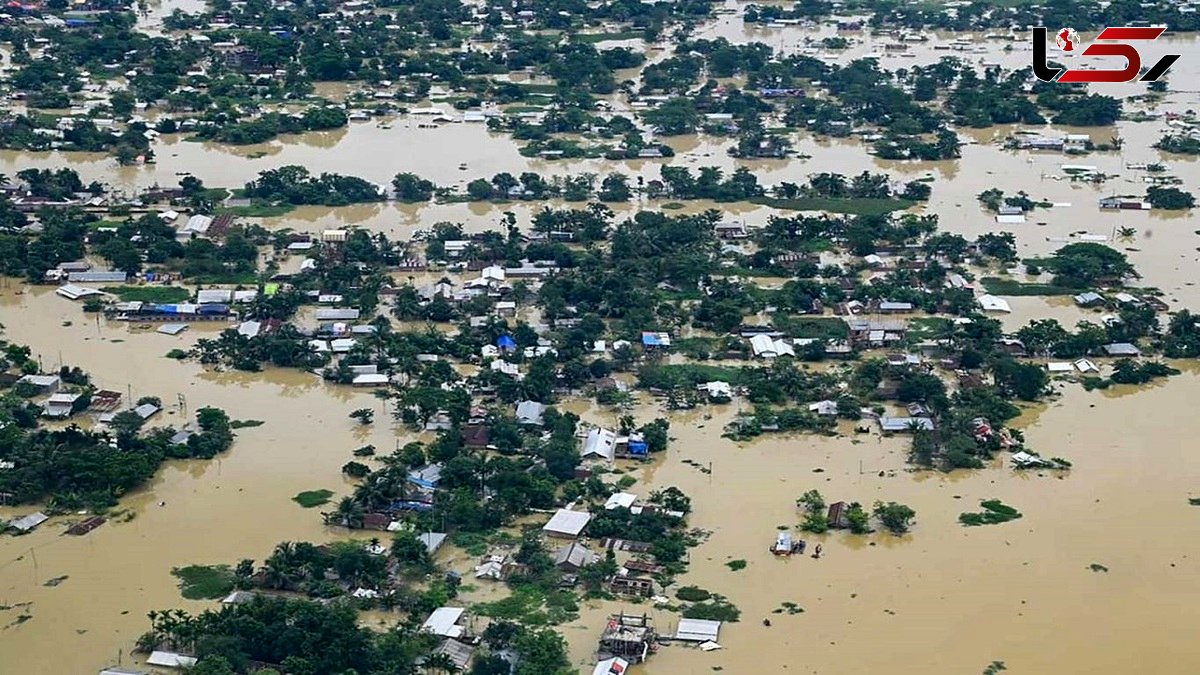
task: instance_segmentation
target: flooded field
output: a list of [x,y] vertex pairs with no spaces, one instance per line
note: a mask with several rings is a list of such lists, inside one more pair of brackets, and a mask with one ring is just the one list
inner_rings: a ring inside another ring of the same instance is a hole
[[[1190,405],[1200,394],[1200,374],[1182,365],[1186,373],[1154,386],[1087,393],[1072,384],[1052,404],[1028,409],[1019,424],[1033,449],[1074,462],[1066,475],[1014,473],[1005,465],[947,475],[906,471],[906,440],[844,430],[840,437],[768,437],[742,444],[718,437],[738,406],[671,416],[673,444],[666,456],[634,472],[638,494],[673,485],[694,496],[690,525],[712,532],[676,585],[695,585],[724,594],[742,610],[741,622],[723,627],[720,652],[666,646],[636,673],[651,675],[726,673],[974,673],[999,660],[1015,673],[1178,673],[1200,671],[1200,646],[1190,635],[1200,616],[1200,510],[1186,501],[1200,491],[1200,460],[1188,442],[1200,429]],[[291,371],[223,374],[163,357],[224,326],[194,326],[176,338],[97,320],[51,291],[6,279],[0,286],[0,320],[8,340],[34,345],[44,366],[79,365],[103,388],[161,397],[168,405],[165,425],[207,404],[223,407],[233,419],[263,421],[262,426],[240,430],[232,450],[211,462],[168,462],[149,486],[122,500],[132,519],[107,524],[86,537],[65,537],[49,525],[28,536],[0,538],[0,673],[91,673],[128,655],[151,610],[177,606],[196,612],[214,603],[182,600],[170,571],[172,567],[264,558],[279,540],[326,541],[347,536],[290,500],[297,492],[325,488],[344,496],[352,487],[339,471],[357,445],[391,448],[410,439],[386,422],[364,427],[346,417],[355,408],[374,408],[380,421],[391,415],[369,391],[325,385],[317,376]],[[679,154],[669,161],[530,160],[505,136],[463,123],[425,130],[401,119],[387,130],[372,122],[240,148],[166,138],[156,145],[157,165],[120,168],[103,155],[0,152],[0,172],[62,165],[123,190],[174,183],[187,171],[211,185],[240,186],[263,170],[285,164],[357,175],[381,184],[408,170],[447,186],[503,171],[560,175],[618,170],[655,178],[661,165],[752,167],[764,182],[801,181],[812,172],[885,171],[908,180],[932,173],[934,193],[922,212],[938,214],[941,229],[971,237],[990,231],[1014,231],[1022,257],[1050,253],[1077,232],[1103,235],[1127,253],[1148,286],[1159,288],[1172,308],[1200,307],[1196,285],[1200,222],[1190,216],[1098,211],[1100,197],[1144,191],[1140,175],[1125,164],[1161,161],[1190,188],[1200,184],[1200,162],[1162,155],[1149,147],[1165,129],[1163,122],[1126,122],[1087,133],[1126,142],[1121,152],[1095,153],[1079,161],[1122,176],[1099,186],[1059,180],[1064,155],[1006,152],[993,142],[1013,129],[959,130],[975,140],[955,162],[893,162],[869,157],[860,141],[795,139],[802,160],[740,161],[727,156],[728,140],[671,139]],[[778,525],[797,525],[796,497],[815,487],[833,501],[903,501],[918,512],[912,534],[822,535],[825,557],[776,558],[768,552]],[[543,204],[465,204],[409,206],[390,203],[339,208],[307,207],[262,222],[267,228],[311,232],[351,224],[403,238],[438,221],[463,222],[471,232],[493,227],[507,210],[525,223]],[[595,640],[609,611],[644,606],[593,602],[564,630],[574,664],[590,673]],[[1060,205],[1034,211],[1025,225],[998,225],[979,206],[975,196],[992,186]],[[746,29],[739,19],[723,19],[697,35],[797,49],[818,31]],[[1061,298],[1016,297],[1005,328],[1048,316],[1068,325],[1097,316]],[[957,516],[995,497],[1025,513],[1019,521],[996,527],[963,528]],[[1182,111],[1200,105],[1197,70],[1181,65],[1159,110]],[[1030,58],[1025,44],[981,42],[987,53],[965,55],[1022,68]],[[764,207],[693,202],[686,211],[717,207],[759,225],[775,212]],[[927,46],[880,60],[887,68],[929,62],[947,54]],[[1170,38],[1147,51],[1197,53],[1192,38]],[[193,3],[164,0],[146,20],[152,25],[176,7],[192,9]],[[837,57],[841,63],[877,48],[864,42]],[[636,411],[640,422],[667,414],[646,403]],[[773,614],[785,601],[800,605],[803,614]],[[612,423],[607,414],[588,408],[584,420]],[[1137,229],[1128,241],[1115,241],[1118,226]],[[624,214],[658,204],[635,203],[614,209]],[[735,573],[725,563],[736,558],[749,564]],[[674,628],[666,613],[659,612],[660,630]],[[1121,84],[1098,91],[1121,95]],[[19,512],[0,507],[0,519]],[[484,588],[473,599],[497,594]]]

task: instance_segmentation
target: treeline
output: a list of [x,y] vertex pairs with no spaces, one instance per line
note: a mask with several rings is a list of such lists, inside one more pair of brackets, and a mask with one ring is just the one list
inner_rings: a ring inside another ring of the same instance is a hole
[[[361,673],[365,675],[381,675],[453,667],[446,659],[431,655],[441,639],[416,628],[424,617],[413,615],[410,620],[388,631],[377,631],[358,625],[359,614],[352,606],[278,597],[257,596],[250,601],[192,615],[180,610],[152,611],[149,615],[151,629],[138,640],[139,649],[147,652],[160,647],[195,654],[200,661],[188,671],[196,675],[232,675],[251,671],[260,675],[284,673]],[[551,630],[527,627],[508,621],[496,620],[482,634],[483,646],[470,673],[477,675],[564,675],[571,672],[563,638]],[[329,570],[345,574],[353,569],[343,565]],[[370,559],[360,546],[355,547]]]
[[806,184],[783,182],[769,189],[760,184],[757,177],[746,167],[740,167],[728,175],[719,167],[702,167],[695,173],[687,167],[662,166],[660,179],[645,180],[639,176],[634,183],[626,174],[614,172],[600,178],[597,174],[584,173],[547,179],[534,172],[524,172],[517,176],[507,172],[498,173],[490,179],[478,178],[467,183],[465,194],[456,194],[452,188],[442,188],[412,173],[400,173],[393,179],[392,184],[397,200],[412,203],[429,201],[437,197],[449,200],[465,198],[472,201],[563,199],[567,201],[598,200],[602,202],[624,202],[640,194],[652,199],[709,200],[721,202],[748,201],[769,196],[782,201],[810,198],[833,200],[899,200],[922,201],[929,198],[931,189],[926,183],[915,181],[894,187],[887,175],[865,172],[853,177],[830,173],[814,174]]
[[255,118],[226,124],[211,124],[200,127],[196,134],[197,138],[241,145],[260,143],[270,140],[280,135],[334,129],[344,127],[348,124],[348,118],[344,110],[332,107],[310,107],[301,114],[267,113]]
[[351,204],[380,201],[384,200],[384,195],[376,185],[359,177],[324,172],[313,177],[305,167],[294,165],[287,165],[279,168],[261,171],[257,179],[246,184],[244,188],[245,196],[257,201],[272,204],[340,206]]

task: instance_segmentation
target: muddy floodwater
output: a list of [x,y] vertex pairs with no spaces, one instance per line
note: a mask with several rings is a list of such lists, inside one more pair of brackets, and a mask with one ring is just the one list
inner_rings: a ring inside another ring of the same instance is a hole
[[[690,568],[676,582],[722,593],[743,612],[741,621],[722,627],[719,652],[664,646],[637,674],[778,673],[977,673],[997,660],[1016,673],[1184,673],[1200,671],[1200,509],[1187,501],[1200,492],[1200,458],[1193,443],[1200,431],[1200,371],[1178,363],[1184,374],[1146,387],[1089,392],[1070,384],[1049,404],[1027,409],[1018,424],[1033,449],[1074,462],[1067,474],[1015,473],[1002,464],[948,475],[906,471],[906,440],[844,431],[837,437],[767,437],[745,444],[719,438],[737,404],[670,416],[674,441],[665,456],[633,470],[639,495],[674,484],[693,497],[691,525],[713,534],[690,554]],[[93,317],[49,290],[0,279],[0,320],[8,340],[32,345],[43,366],[81,365],[101,388],[161,397],[168,409],[155,423],[177,425],[202,405],[220,406],[234,419],[263,421],[261,426],[239,430],[233,449],[211,462],[168,462],[148,486],[121,501],[130,518],[81,537],[60,536],[59,518],[25,537],[0,537],[0,673],[85,674],[123,659],[147,626],[146,611],[174,607],[198,612],[215,604],[180,598],[172,567],[264,558],[279,540],[325,541],[348,536],[290,500],[297,492],[325,488],[342,497],[353,488],[339,472],[355,447],[372,444],[385,451],[411,439],[370,392],[326,385],[315,375],[274,369],[257,374],[216,372],[163,357],[224,326],[195,326],[174,338]],[[239,186],[265,169],[291,164],[361,176],[383,185],[400,171],[413,171],[446,186],[503,171],[554,175],[618,170],[656,178],[660,165],[752,167],[763,183],[802,182],[809,173],[884,171],[907,180],[933,175],[933,198],[914,212],[938,214],[941,228],[970,238],[989,231],[1013,231],[1022,257],[1050,252],[1080,233],[1104,236],[1117,245],[1173,308],[1200,308],[1197,218],[1153,212],[1100,212],[1095,202],[1104,195],[1145,192],[1141,174],[1125,165],[1160,161],[1192,191],[1200,184],[1200,163],[1150,149],[1166,128],[1164,122],[1122,122],[1110,128],[1082,130],[1097,140],[1124,139],[1123,150],[1071,159],[1057,153],[1004,152],[995,142],[1015,129],[958,130],[973,141],[954,162],[892,162],[870,157],[861,141],[794,137],[799,159],[746,162],[727,157],[728,139],[668,139],[679,155],[661,161],[545,161],[520,157],[517,144],[480,126],[453,124],[428,130],[400,117],[387,129],[373,122],[238,149],[166,136],[156,144],[157,165],[121,168],[101,155],[0,152],[0,171],[67,166],[121,190],[175,184],[185,171],[214,186]],[[900,501],[917,510],[916,526],[905,536],[823,534],[824,557],[777,558],[767,552],[779,526],[797,526],[796,496],[817,488],[831,501]],[[351,224],[403,238],[438,221],[463,222],[471,232],[494,226],[507,210],[525,223],[543,204],[388,205],[310,207],[260,222],[269,228],[311,232]],[[596,639],[608,612],[623,608],[654,613],[663,633],[674,628],[672,616],[640,604],[585,603],[578,620],[562,627],[575,665],[590,673]],[[1156,42],[1142,58],[1177,49],[1185,54],[1157,111],[1181,111],[1200,106],[1200,86],[1191,37]],[[696,36],[761,41],[790,52],[830,31],[746,28],[739,19],[720,19]],[[993,186],[1057,205],[1031,213],[1027,224],[999,226],[980,209],[975,195]],[[1068,325],[1097,318],[1063,299],[1014,297],[1006,329],[1048,316]],[[963,528],[956,518],[993,497],[1024,512],[1018,521],[994,527]],[[1027,45],[980,40],[978,50],[952,56],[1022,68],[1029,60]],[[1062,163],[1089,164],[1119,177],[1096,187],[1063,179]],[[774,212],[761,206],[688,203],[686,211],[717,207],[758,225]],[[914,45],[911,57],[883,56],[885,68],[930,62],[947,54]],[[173,8],[195,11],[196,3],[162,1],[140,20],[152,31]],[[379,422],[364,428],[346,416],[360,407],[375,408]],[[879,48],[864,41],[834,59],[841,64]],[[613,414],[584,406],[584,420],[613,424]],[[636,412],[641,421],[668,414],[645,402]],[[657,204],[635,203],[613,208],[624,214]],[[502,593],[491,586],[471,593],[472,600]],[[1106,85],[1100,92],[1127,96],[1126,85]],[[1116,241],[1119,227],[1136,228],[1133,238]],[[805,611],[774,614],[787,601]],[[740,572],[725,565],[735,558],[748,562]],[[449,551],[442,557],[463,563],[465,553]],[[30,511],[0,508],[0,519]]]

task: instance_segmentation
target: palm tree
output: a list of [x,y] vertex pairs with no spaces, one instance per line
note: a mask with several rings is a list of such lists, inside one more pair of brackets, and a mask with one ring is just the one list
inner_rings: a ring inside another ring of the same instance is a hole
[[1126,226],[1118,228],[1117,232],[1118,238],[1125,240],[1131,240],[1135,236],[1137,232],[1136,228]]
[[264,585],[270,588],[283,590],[291,587],[296,582],[296,574],[294,569],[284,560],[272,556],[266,560],[263,567],[264,577]]
[[448,654],[444,653],[432,654],[425,658],[423,665],[424,669],[430,672],[452,674],[461,672],[461,669],[454,662]]
[[362,527],[364,515],[364,510],[362,505],[352,497],[347,496],[342,498],[338,504],[337,508],[331,513],[323,514],[328,525],[331,521],[342,526],[354,529]]

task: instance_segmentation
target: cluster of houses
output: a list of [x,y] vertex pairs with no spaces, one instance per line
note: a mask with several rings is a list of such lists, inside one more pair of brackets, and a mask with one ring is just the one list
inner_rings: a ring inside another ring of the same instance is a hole
[[1060,152],[1075,153],[1086,152],[1090,143],[1090,137],[1086,134],[1066,134],[1062,136],[1048,136],[1025,134],[1019,134],[1010,139],[1009,146],[1018,149],[1054,151]]
[[121,405],[122,396],[120,392],[105,390],[98,390],[64,383],[60,375],[48,374],[34,374],[18,375],[0,372],[0,385],[23,388],[28,398],[39,403],[42,409],[42,416],[50,419],[63,420],[87,410],[100,414],[101,422]]

